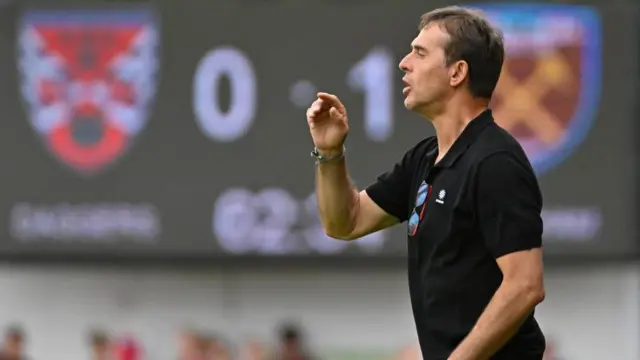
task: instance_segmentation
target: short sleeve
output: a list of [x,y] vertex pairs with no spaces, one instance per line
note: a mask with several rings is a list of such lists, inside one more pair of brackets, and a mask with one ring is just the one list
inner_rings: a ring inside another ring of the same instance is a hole
[[508,152],[501,152],[490,156],[481,162],[477,173],[476,204],[479,223],[485,243],[495,258],[515,252],[541,247],[543,226],[541,217],[542,205],[542,197],[536,176],[528,162],[520,159]]
[[401,222],[407,221],[408,215],[408,209],[411,181],[413,152],[411,151],[405,154],[401,161],[397,162],[390,171],[384,173],[377,178],[377,180],[366,189],[368,196],[382,209],[387,213],[397,218]]

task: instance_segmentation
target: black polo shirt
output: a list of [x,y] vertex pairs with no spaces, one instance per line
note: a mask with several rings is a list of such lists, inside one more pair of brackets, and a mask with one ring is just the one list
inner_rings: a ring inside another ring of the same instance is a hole
[[[541,215],[542,197],[535,174],[520,144],[507,132],[494,122],[491,111],[487,110],[470,122],[441,161],[435,164],[438,153],[436,137],[427,138],[408,151],[392,170],[382,175],[366,191],[373,201],[388,213],[407,223],[408,239],[408,268],[411,299],[414,316],[424,360],[445,360],[471,330],[501,283],[503,277],[495,258],[517,251],[541,247],[542,225]],[[532,314],[516,334],[493,359],[508,360],[540,360],[545,347],[544,337]]]

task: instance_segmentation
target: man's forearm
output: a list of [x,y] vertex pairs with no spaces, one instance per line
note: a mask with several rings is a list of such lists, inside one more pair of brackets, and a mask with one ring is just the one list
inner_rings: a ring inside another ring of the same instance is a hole
[[345,160],[346,159],[342,158],[326,163],[317,165],[316,176],[316,190],[320,217],[327,234],[336,238],[347,238],[354,228],[357,213],[358,199],[358,192],[349,178]]
[[538,292],[532,289],[516,285],[512,286],[503,284],[499,288],[472,330],[451,355],[448,360],[486,360],[491,358],[516,332],[535,307],[541,300]]

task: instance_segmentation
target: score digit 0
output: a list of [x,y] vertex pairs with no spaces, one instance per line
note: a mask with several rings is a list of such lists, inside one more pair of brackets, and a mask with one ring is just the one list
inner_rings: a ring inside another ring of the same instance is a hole
[[[238,139],[248,132],[255,117],[257,105],[257,82],[254,68],[248,57],[239,50],[233,47],[221,47],[211,51],[205,55],[198,65],[195,75],[193,93],[193,106],[198,125],[203,133],[213,140],[224,142],[230,142]],[[218,98],[219,83],[222,76],[227,76],[229,80],[231,91],[229,108],[226,113],[222,112]]]
[[[257,111],[257,76],[252,63],[245,53],[233,46],[223,46],[210,51],[200,61],[195,72],[193,86],[193,107],[198,126],[204,134],[212,140],[222,142],[231,142],[239,139],[250,130]],[[347,76],[347,84],[352,91],[364,93],[364,113],[363,117],[365,133],[372,141],[385,142],[393,133],[393,77],[395,65],[392,53],[386,48],[376,47],[349,69]],[[228,77],[231,90],[228,110],[223,112],[219,103],[218,90],[222,76]]]

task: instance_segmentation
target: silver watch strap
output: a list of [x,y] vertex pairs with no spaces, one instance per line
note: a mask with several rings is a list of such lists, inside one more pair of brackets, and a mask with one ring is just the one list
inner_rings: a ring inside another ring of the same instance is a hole
[[326,157],[322,155],[316,147],[315,146],[312,152],[311,151],[311,155],[314,159],[315,157],[315,162],[316,164],[320,164],[330,162],[337,160],[338,160],[344,157],[346,153],[346,148],[344,145],[343,148],[341,152],[340,153],[330,157]]

